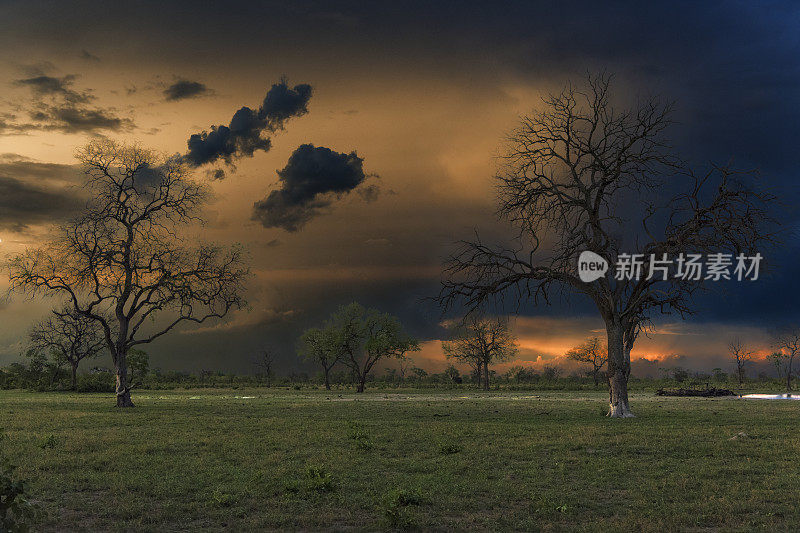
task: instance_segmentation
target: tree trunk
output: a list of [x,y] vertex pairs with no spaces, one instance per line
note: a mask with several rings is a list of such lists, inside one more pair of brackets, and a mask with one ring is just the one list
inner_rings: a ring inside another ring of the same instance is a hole
[[78,363],[76,362],[72,362],[71,365],[71,388],[73,391],[77,390],[77,375]]
[[608,416],[615,418],[628,418],[634,416],[629,407],[627,386],[630,373],[630,363],[629,354],[624,345],[624,330],[621,324],[615,322],[607,323],[608,357],[609,369],[608,373],[610,389],[610,404]]
[[127,352],[124,350],[118,350],[115,362],[117,407],[134,407],[130,394],[130,388],[128,383],[127,362]]
[[484,375],[484,390],[488,391],[490,388],[489,377],[488,362],[484,361],[483,365]]
[[359,393],[363,393],[365,389],[365,387],[366,375],[359,377],[359,379],[357,387],[357,392]]
[[330,369],[326,368],[325,367],[324,376],[324,383],[326,390],[331,390],[330,380],[329,377],[329,373]]

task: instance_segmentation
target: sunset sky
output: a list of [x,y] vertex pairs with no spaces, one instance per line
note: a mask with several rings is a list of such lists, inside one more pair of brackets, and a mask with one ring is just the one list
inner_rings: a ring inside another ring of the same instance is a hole
[[[697,299],[699,313],[689,324],[676,317],[659,318],[652,336],[640,339],[633,355],[667,362],[639,365],[639,373],[672,363],[694,368],[733,367],[725,359],[726,344],[736,335],[759,349],[768,350],[773,325],[800,320],[797,303],[800,253],[797,168],[800,115],[800,7],[788,2],[638,2],[508,2],[503,5],[491,2],[288,2],[241,4],[234,2],[140,2],[125,7],[112,2],[61,3],[8,1],[0,3],[0,252],[2,258],[43,241],[54,226],[71,215],[83,200],[73,152],[97,135],[140,144],[171,153],[187,153],[189,137],[229,123],[243,105],[258,111],[270,89],[285,78],[287,88],[307,97],[307,110],[285,118],[284,129],[260,134],[271,142],[233,160],[202,161],[196,176],[210,181],[215,197],[204,214],[208,224],[193,231],[198,238],[248,246],[254,274],[247,293],[251,309],[230,315],[224,321],[183,328],[149,346],[154,368],[253,371],[252,358],[262,346],[273,345],[279,353],[278,373],[302,369],[293,352],[300,331],[321,321],[340,304],[356,301],[395,314],[425,343],[417,364],[432,370],[442,369],[440,311],[424,298],[437,293],[442,261],[456,240],[471,237],[476,229],[488,240],[511,236],[508,227],[496,221],[492,177],[503,136],[516,125],[519,116],[541,108],[540,97],[589,71],[614,72],[616,89],[626,98],[655,93],[676,102],[676,123],[668,133],[677,152],[696,165],[733,160],[739,168],[759,168],[763,180],[782,200],[783,244],[765,253],[769,273],[756,283],[730,283],[726,295],[712,293]],[[555,361],[571,346],[603,330],[603,323],[587,302],[575,298],[549,307],[525,306],[513,323],[521,345],[520,360],[540,365]],[[54,302],[13,296],[0,302],[0,365],[20,358],[29,325],[46,314]],[[339,195],[296,199],[288,189],[292,174],[312,152],[338,169]],[[3,272],[0,291],[9,285]]]

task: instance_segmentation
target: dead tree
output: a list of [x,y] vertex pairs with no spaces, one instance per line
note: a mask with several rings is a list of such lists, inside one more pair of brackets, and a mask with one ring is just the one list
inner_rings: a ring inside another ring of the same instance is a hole
[[590,373],[593,378],[595,388],[599,383],[601,370],[607,364],[608,356],[607,348],[603,344],[598,337],[592,337],[585,342],[578,346],[569,350],[565,355],[570,359],[580,362],[589,363],[591,367]]
[[794,359],[800,352],[800,328],[792,327],[787,327],[779,330],[775,336],[775,344],[783,364],[782,365],[786,379],[787,391],[791,391],[791,382],[793,375],[793,363]]
[[[445,311],[460,305],[471,313],[489,304],[499,306],[511,298],[517,311],[523,304],[549,304],[554,294],[578,293],[592,301],[606,325],[611,417],[633,417],[628,401],[627,385],[630,372],[630,353],[640,332],[649,326],[653,313],[676,313],[682,317],[693,312],[692,295],[706,285],[704,279],[672,276],[613,277],[606,275],[586,283],[579,278],[578,257],[584,250],[595,253],[608,265],[616,264],[628,254],[657,258],[716,253],[753,254],[772,237],[767,229],[770,195],[758,192],[746,184],[752,176],[716,166],[700,174],[687,169],[671,153],[662,133],[670,124],[671,105],[650,97],[628,108],[619,108],[612,103],[610,75],[590,76],[584,90],[570,86],[544,99],[545,110],[522,119],[519,127],[509,135],[496,180],[499,204],[498,215],[515,226],[515,245],[490,245],[478,239],[464,242],[446,263],[442,288],[438,298]],[[655,204],[670,190],[676,190],[684,182],[683,192],[660,205]]]
[[729,352],[736,365],[736,368],[739,385],[743,385],[745,379],[746,365],[750,363],[754,354],[754,352],[746,348],[737,337],[729,343]]
[[482,319],[472,316],[457,328],[454,339],[442,342],[443,350],[447,358],[453,358],[470,365],[473,369],[477,369],[478,376],[482,376],[483,390],[489,390],[490,384],[489,365],[499,362],[507,361],[515,357],[518,352],[516,340],[512,334],[506,320],[500,318]]
[[273,374],[273,365],[275,358],[275,353],[273,349],[268,346],[260,351],[259,355],[255,358],[254,363],[259,370],[259,374],[265,376],[267,387],[271,387],[271,381]]
[[61,361],[65,362],[71,366],[71,390],[77,390],[77,373],[81,360],[98,356],[106,346],[105,340],[100,327],[97,322],[79,314],[69,307],[59,310],[54,310],[51,316],[35,325],[29,333],[30,344],[33,349],[40,352],[50,352]]
[[65,297],[74,312],[99,324],[115,366],[117,407],[133,407],[128,380],[127,355],[130,349],[154,341],[182,323],[198,323],[225,316],[229,311],[243,306],[243,283],[248,274],[241,249],[202,244],[196,247],[185,246],[181,228],[201,220],[198,213],[208,197],[206,186],[192,179],[184,163],[138,146],[126,146],[110,141],[92,141],[76,154],[87,176],[86,186],[91,199],[80,216],[64,225],[52,240],[42,247],[29,249],[10,261],[11,289],[29,294]]

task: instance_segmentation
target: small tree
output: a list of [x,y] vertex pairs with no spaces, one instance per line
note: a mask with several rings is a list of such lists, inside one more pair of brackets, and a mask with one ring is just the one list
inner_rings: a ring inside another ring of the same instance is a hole
[[490,390],[490,380],[489,365],[513,359],[519,353],[515,338],[510,331],[507,321],[501,318],[489,319],[481,319],[477,317],[470,317],[457,328],[453,340],[442,342],[442,347],[446,357],[455,359],[481,369],[483,373],[483,390]]
[[713,379],[717,382],[721,383],[727,381],[728,377],[728,375],[720,368],[713,368],[712,371]]
[[181,160],[135,146],[125,146],[105,139],[90,143],[76,154],[85,172],[90,200],[80,216],[64,225],[51,241],[42,247],[29,249],[10,261],[10,288],[31,295],[64,296],[74,312],[99,324],[115,367],[117,407],[132,407],[128,377],[128,354],[131,349],[153,341],[185,322],[199,323],[225,316],[230,310],[244,306],[243,284],[248,274],[241,249],[204,244],[194,248],[183,246],[179,233],[182,227],[200,221],[198,212],[208,198],[207,187],[192,179],[189,170]]
[[545,381],[551,382],[557,380],[560,376],[562,371],[560,367],[551,365],[544,365],[542,372],[542,376]]
[[266,347],[260,351],[258,356],[255,358],[254,363],[258,369],[258,375],[263,376],[266,380],[266,386],[271,388],[271,380],[273,376],[273,365],[275,358],[275,353],[273,349],[269,347]]
[[752,360],[753,352],[743,345],[738,337],[735,337],[729,344],[729,352],[736,365],[736,369],[739,385],[743,385],[745,378],[745,366]]
[[58,354],[52,351],[42,351],[35,348],[29,348],[25,355],[29,360],[27,367],[22,373],[23,381],[25,386],[39,389],[45,387],[52,387],[62,376],[63,366],[65,362]]
[[598,337],[592,337],[580,345],[568,351],[566,355],[570,359],[580,362],[589,363],[591,367],[590,373],[593,378],[595,387],[599,385],[600,377],[600,372],[607,362],[608,354],[606,346],[602,343]]
[[363,392],[367,378],[374,367],[380,361],[386,359],[398,359],[406,356],[408,352],[420,350],[419,343],[405,332],[398,318],[372,309],[367,309],[356,302],[341,307],[331,318],[327,326],[337,333],[331,337],[343,354],[342,362],[351,369],[357,381],[357,392]]
[[52,316],[35,325],[29,333],[30,344],[35,351],[52,354],[54,361],[59,367],[62,363],[67,363],[71,369],[71,387],[74,391],[77,387],[77,373],[81,360],[99,355],[106,345],[99,323],[75,312],[72,308],[66,307],[61,310],[54,311]]
[[448,377],[453,383],[460,384],[464,381],[463,380],[459,371],[453,364],[449,364],[444,371],[444,375]]
[[[788,327],[778,331],[775,336],[775,345],[779,351],[772,355],[777,358],[776,362],[776,364],[782,372],[783,376],[786,380],[787,391],[791,391],[791,382],[793,375],[793,361],[800,351],[800,328]],[[780,365],[777,364],[780,360]]]
[[399,381],[404,382],[410,366],[412,362],[411,358],[406,355],[404,355],[398,358],[398,367]]
[[299,340],[298,355],[303,358],[318,363],[323,367],[324,377],[324,383],[327,390],[331,390],[330,379],[330,372],[341,360],[345,353],[343,343],[342,333],[335,324],[327,324],[322,328],[310,328],[303,333]]

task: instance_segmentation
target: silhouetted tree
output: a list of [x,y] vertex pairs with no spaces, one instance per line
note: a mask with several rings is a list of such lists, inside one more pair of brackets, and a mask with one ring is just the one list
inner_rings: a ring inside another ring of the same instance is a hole
[[185,246],[179,232],[182,227],[200,220],[198,213],[208,197],[206,186],[191,179],[188,168],[177,158],[169,158],[137,146],[126,146],[105,139],[90,143],[76,154],[87,176],[86,185],[90,199],[83,214],[63,226],[50,243],[30,249],[10,260],[11,289],[32,294],[65,297],[75,313],[99,323],[115,366],[117,407],[133,407],[128,380],[128,354],[130,349],[157,339],[182,322],[201,323],[211,318],[223,317],[232,309],[243,307],[243,283],[248,273],[241,249],[204,244],[193,248]]
[[[626,388],[630,374],[630,353],[640,332],[649,326],[652,313],[677,313],[682,317],[692,312],[691,297],[706,281],[689,276],[602,276],[591,282],[580,281],[577,257],[586,250],[595,253],[612,266],[626,254],[659,259],[685,254],[735,253],[752,255],[771,238],[765,228],[770,221],[767,206],[772,197],[747,187],[740,174],[726,167],[715,167],[701,174],[685,169],[670,152],[662,133],[670,123],[671,106],[653,98],[639,100],[635,106],[621,109],[612,104],[610,75],[590,76],[584,90],[568,85],[562,92],[544,98],[545,110],[522,119],[519,128],[510,134],[497,177],[500,216],[515,226],[515,246],[491,246],[478,239],[465,243],[448,259],[439,300],[445,310],[461,304],[472,312],[489,303],[502,304],[505,297],[513,297],[516,305],[548,303],[555,292],[582,294],[593,302],[606,325],[610,390],[609,417],[632,417]],[[673,189],[680,178],[688,182],[683,192],[659,208],[653,202],[667,183],[662,176],[674,176]]]
[[461,384],[463,381],[461,375],[459,371],[453,364],[449,364],[445,369],[443,373],[451,381],[456,384]]
[[74,391],[77,387],[77,373],[80,362],[84,359],[97,356],[107,346],[99,324],[95,321],[77,313],[70,306],[60,310],[54,310],[51,316],[35,325],[30,331],[29,336],[31,346],[34,350],[51,354],[57,361],[59,365],[63,362],[69,365],[71,370],[71,387]]
[[331,390],[330,379],[330,372],[342,359],[345,354],[343,332],[338,325],[328,323],[322,328],[309,328],[301,335],[298,345],[298,355],[308,360],[318,363],[323,367],[324,377],[324,384],[327,390]]
[[270,347],[264,347],[259,353],[254,362],[258,370],[258,374],[264,376],[266,380],[266,384],[268,388],[271,387],[271,380],[273,376],[273,366],[275,359],[275,351]]
[[599,385],[600,376],[600,372],[607,362],[608,356],[607,348],[603,344],[598,337],[592,337],[580,345],[569,350],[566,355],[570,359],[580,362],[589,363],[591,366],[590,374],[593,378],[595,386]]
[[398,318],[372,309],[367,309],[356,302],[342,307],[331,317],[327,327],[335,328],[338,334],[332,337],[343,350],[343,363],[351,369],[357,381],[357,392],[363,392],[367,378],[376,363],[384,359],[405,357],[409,352],[420,350],[418,342],[405,332]]
[[490,384],[489,365],[510,360],[514,358],[518,352],[516,341],[509,328],[507,321],[501,318],[483,319],[473,316],[468,318],[457,327],[453,340],[441,342],[446,357],[455,359],[481,369],[483,373],[483,390],[489,390]]
[[738,380],[740,386],[744,383],[745,377],[746,366],[752,359],[754,352],[748,349],[743,345],[738,337],[737,337],[729,343],[729,352],[735,363]]
[[792,327],[787,327],[777,330],[775,337],[775,345],[779,351],[774,354],[781,362],[780,367],[786,380],[787,391],[791,391],[791,382],[793,375],[793,360],[800,352],[800,328]]

